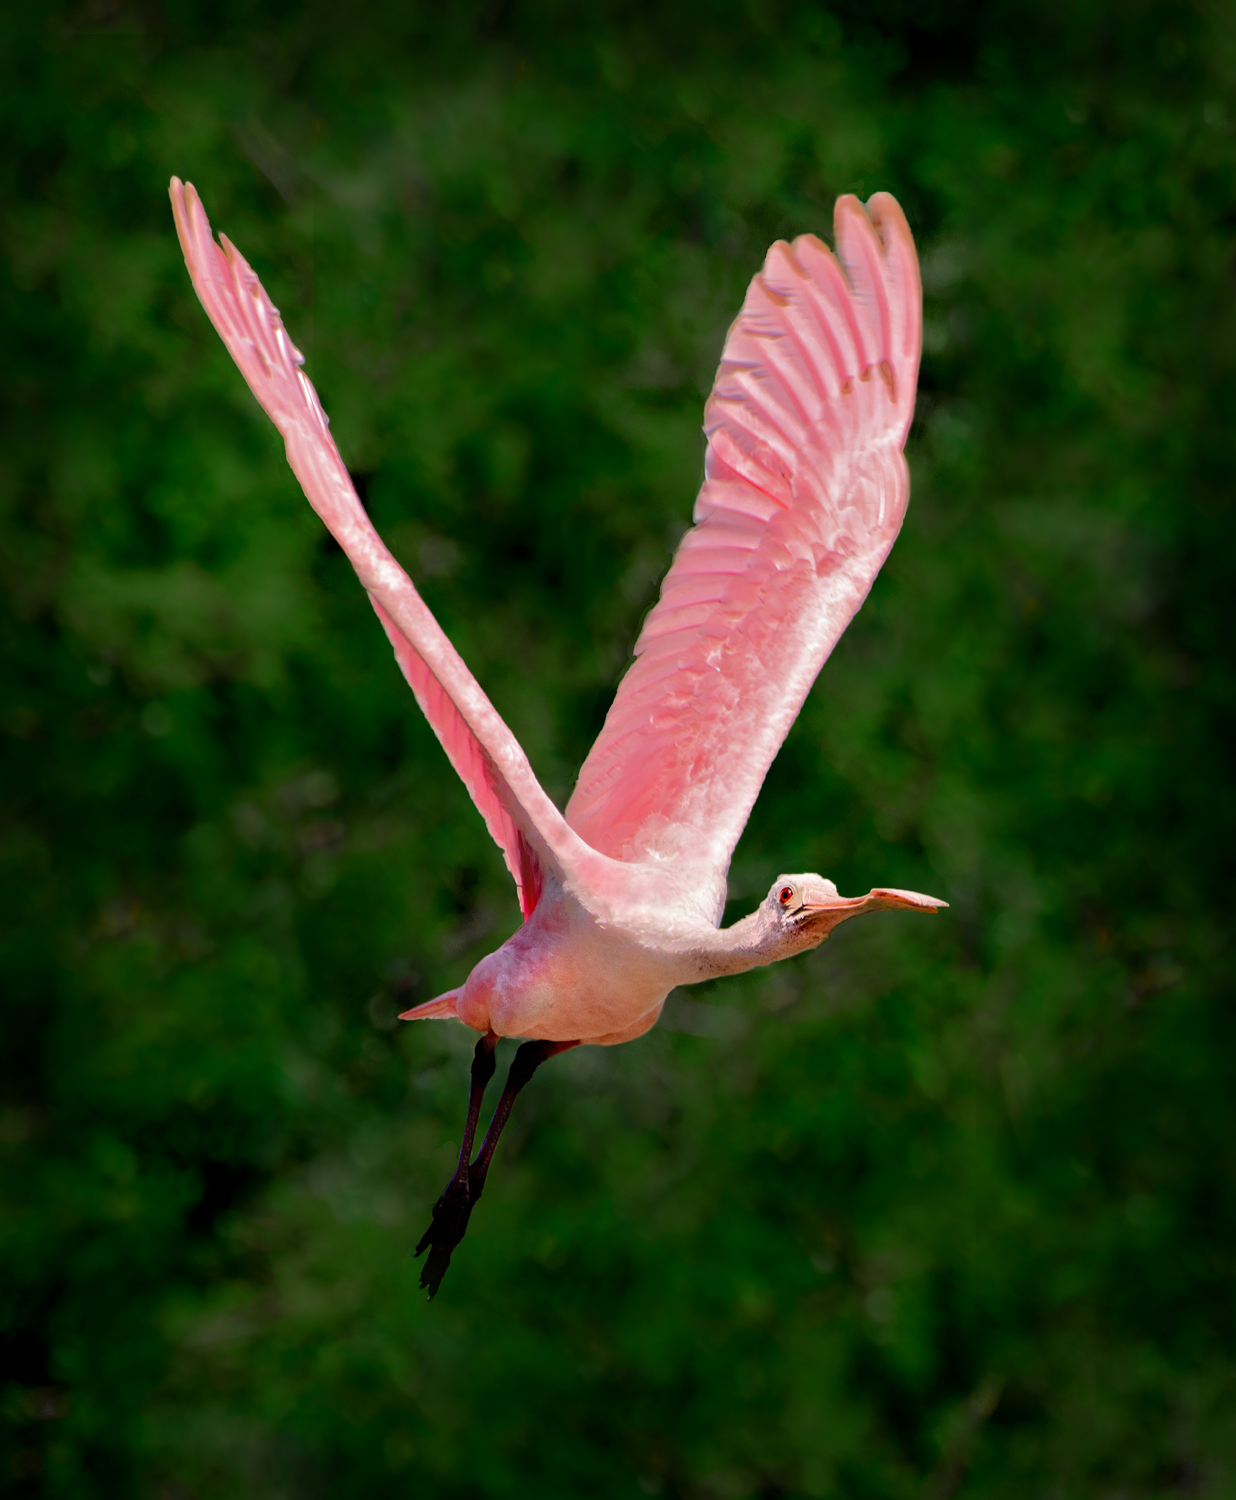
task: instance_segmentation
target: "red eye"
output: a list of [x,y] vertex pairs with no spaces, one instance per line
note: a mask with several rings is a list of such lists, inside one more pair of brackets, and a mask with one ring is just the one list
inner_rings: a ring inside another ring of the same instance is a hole
[[779,892],[779,901],[784,905],[788,905],[794,896],[794,889],[790,886],[784,886]]

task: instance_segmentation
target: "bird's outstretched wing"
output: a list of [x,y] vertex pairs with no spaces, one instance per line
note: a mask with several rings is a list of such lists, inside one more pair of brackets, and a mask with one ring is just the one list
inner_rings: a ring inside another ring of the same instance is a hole
[[596,850],[623,861],[670,860],[695,867],[715,891],[766,773],[824,660],[863,601],[901,526],[910,488],[902,450],[913,412],[921,339],[921,290],[913,239],[896,200],[881,192],[864,207],[851,195],[838,200],[835,212],[836,257],[813,235],[773,244],[728,335],[704,422],[709,444],[694,518],[635,646],[635,660],[621,683],[600,735],[583,766],[566,812],[568,823]]
[[204,308],[254,394],[285,440],[288,460],[309,501],[349,557],[394,648],[396,658],[421,707],[500,848],[517,885],[526,918],[536,905],[546,866],[561,876],[583,847],[540,786],[522,750],[368,519],[335,445],[314,388],[300,368],[303,361],[252,269],[225,236],[217,245],[195,189],[173,177],[170,190],[177,232],[191,278]]

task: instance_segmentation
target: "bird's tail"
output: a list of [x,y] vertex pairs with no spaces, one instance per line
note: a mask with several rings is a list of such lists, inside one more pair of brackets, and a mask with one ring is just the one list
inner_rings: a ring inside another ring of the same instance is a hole
[[399,1020],[446,1019],[459,1019],[456,1006],[461,990],[454,989],[400,1014]]

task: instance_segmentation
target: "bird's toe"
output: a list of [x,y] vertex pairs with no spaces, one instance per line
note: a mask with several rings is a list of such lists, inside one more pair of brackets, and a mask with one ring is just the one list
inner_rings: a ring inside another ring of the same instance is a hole
[[420,1287],[428,1291],[430,1301],[435,1296],[449,1265],[453,1251],[464,1236],[475,1199],[470,1195],[468,1178],[457,1173],[434,1207],[431,1223],[416,1247],[415,1254],[419,1258],[428,1248],[429,1254],[420,1276]]

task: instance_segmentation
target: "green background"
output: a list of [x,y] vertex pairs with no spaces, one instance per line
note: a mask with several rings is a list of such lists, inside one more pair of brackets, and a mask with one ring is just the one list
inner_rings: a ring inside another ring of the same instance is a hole
[[[1236,1021],[1231,1002],[1236,164],[1236,23],[1223,3],[869,3],[236,5],[93,0],[64,9],[9,5],[0,24],[0,487],[3,1035],[0,1067],[0,1484],[18,1497],[332,1497],[1110,1497],[1236,1494]],[[458,982],[519,918],[502,861],[403,685],[361,589],[299,494],[279,444],[196,303],[172,231],[166,180],[187,177],[281,305],[375,519],[559,800],[568,794],[689,511],[702,468],[701,410],[727,325],[773,237],[830,230],[836,194],[894,191],[923,254],[926,343],[903,537],[777,759],[733,864],[730,917],[748,910],[781,870],[818,869],[851,893],[886,883],[940,894],[947,914],[854,922],[808,958],[672,998],[663,1026],[635,1044],[556,1059],[527,1091],[439,1300],[427,1306],[410,1252],[453,1165],[471,1043],[460,1026],[397,1026],[395,1012]]]

